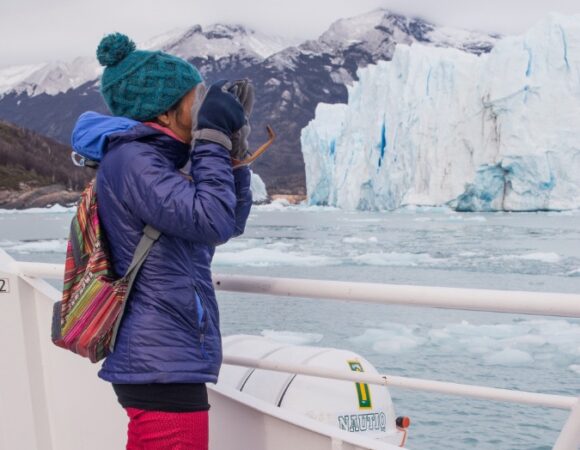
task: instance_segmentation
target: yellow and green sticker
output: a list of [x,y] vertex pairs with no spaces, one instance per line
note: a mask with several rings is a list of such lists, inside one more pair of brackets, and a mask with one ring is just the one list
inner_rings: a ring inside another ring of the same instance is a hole
[[[368,409],[372,408],[371,397],[370,390],[368,384],[364,383],[355,383],[356,387],[359,404],[359,409]],[[351,360],[353,361],[348,361],[351,370],[355,372],[364,372],[364,369],[359,361]]]

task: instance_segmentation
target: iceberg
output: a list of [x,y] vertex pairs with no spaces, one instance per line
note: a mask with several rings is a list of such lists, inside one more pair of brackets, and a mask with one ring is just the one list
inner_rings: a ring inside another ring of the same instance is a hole
[[253,203],[261,203],[266,202],[269,198],[267,191],[266,186],[264,182],[258,174],[252,171],[251,174],[251,180],[250,189],[252,192],[252,197]]
[[397,46],[393,59],[358,70],[359,81],[348,87],[348,104],[319,104],[314,119],[302,130],[301,141],[306,170],[308,204],[336,206],[345,209],[390,210],[409,205],[448,205],[459,211],[526,211],[576,209],[580,207],[580,24],[580,15],[568,16],[552,14],[523,35],[502,38],[490,53],[478,56],[450,48],[434,48],[418,44]]

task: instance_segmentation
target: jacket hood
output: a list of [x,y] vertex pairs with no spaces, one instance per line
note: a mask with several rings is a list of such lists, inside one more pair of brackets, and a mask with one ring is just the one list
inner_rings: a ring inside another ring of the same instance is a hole
[[137,121],[122,117],[104,115],[91,111],[89,111],[82,114],[77,121],[73,130],[71,142],[73,148],[75,152],[88,159],[95,161],[100,162],[106,150],[109,138],[113,134],[124,132],[133,128],[139,124]]
[[110,116],[90,111],[82,114],[75,125],[72,135],[72,146],[75,152],[88,159],[99,162],[111,147],[113,143],[118,144],[147,138],[148,143],[155,147],[162,154],[174,163],[178,168],[186,164],[191,146],[176,140],[163,132],[128,118],[116,116]]

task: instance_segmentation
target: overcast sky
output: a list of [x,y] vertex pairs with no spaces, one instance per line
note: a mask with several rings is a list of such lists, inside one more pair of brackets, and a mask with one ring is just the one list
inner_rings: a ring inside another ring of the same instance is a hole
[[318,37],[335,19],[361,14],[382,6],[404,14],[420,16],[438,24],[510,34],[521,33],[550,12],[580,13],[580,0],[284,0],[90,0],[0,0],[0,67],[62,59],[66,60],[80,55],[93,55],[100,39],[109,32],[118,31],[124,32],[138,42],[173,29],[196,24],[207,25],[214,23],[240,23],[264,32],[302,39]]

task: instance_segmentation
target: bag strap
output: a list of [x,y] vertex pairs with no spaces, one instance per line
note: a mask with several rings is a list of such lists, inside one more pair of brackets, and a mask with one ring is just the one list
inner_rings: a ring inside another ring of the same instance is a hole
[[145,261],[154,243],[159,239],[161,232],[149,225],[148,225],[143,229],[143,234],[137,246],[130,264],[124,277],[127,281],[127,289],[125,297],[121,307],[121,310],[113,328],[109,349],[112,353],[115,344],[116,338],[125,310],[128,296],[141,267]]
[[143,229],[143,234],[137,246],[130,264],[124,277],[128,283],[128,292],[130,291],[137,275],[141,267],[145,261],[153,245],[159,238],[161,233],[150,225],[148,225]]

